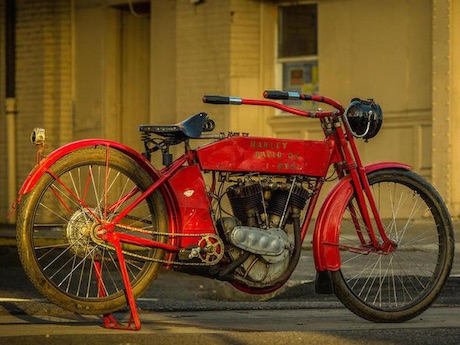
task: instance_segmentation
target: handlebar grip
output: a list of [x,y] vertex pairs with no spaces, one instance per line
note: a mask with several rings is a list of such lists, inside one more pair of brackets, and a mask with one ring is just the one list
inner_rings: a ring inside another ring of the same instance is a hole
[[286,100],[290,98],[290,96],[288,92],[283,91],[269,90],[265,90],[263,94],[264,98],[271,99],[275,99],[282,100],[280,99]]
[[204,103],[219,104],[224,104],[241,105],[243,102],[242,98],[234,97],[223,96],[209,95],[205,95],[202,99]]
[[221,96],[211,95],[205,95],[202,100],[203,100],[204,103],[217,104],[230,104],[230,97]]
[[301,94],[298,92],[285,91],[269,90],[265,90],[263,94],[264,97],[269,99],[286,100],[311,100],[312,96],[311,95]]

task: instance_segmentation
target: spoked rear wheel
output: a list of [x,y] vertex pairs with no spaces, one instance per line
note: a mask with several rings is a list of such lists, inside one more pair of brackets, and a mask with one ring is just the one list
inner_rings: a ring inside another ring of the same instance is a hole
[[340,247],[341,269],[332,275],[335,291],[339,299],[354,313],[368,320],[376,322],[400,322],[408,320],[420,314],[430,306],[439,294],[449,275],[453,261],[454,249],[453,227],[446,206],[441,198],[431,185],[418,175],[410,171],[400,170],[379,170],[369,174],[368,179],[388,237],[397,244],[396,250],[389,253],[377,253],[372,251],[361,216],[356,213],[358,209],[354,195],[350,200],[342,218],[339,242]]
[[[112,219],[152,184],[152,178],[130,158],[116,150],[105,147],[97,147],[74,151],[55,162],[39,180],[31,192],[22,198],[18,211],[17,232],[18,251],[26,273],[37,289],[51,301],[72,312],[87,314],[105,314],[118,310],[126,305],[126,298],[118,258],[113,248],[97,237],[96,233],[103,223]],[[168,232],[168,222],[165,204],[160,192],[155,192],[137,206],[121,221],[117,231],[129,231],[133,234],[165,243],[168,237],[153,232]],[[127,269],[135,297],[140,295],[156,276],[161,265],[159,261],[165,256],[162,250],[145,248],[133,245],[122,245]]]

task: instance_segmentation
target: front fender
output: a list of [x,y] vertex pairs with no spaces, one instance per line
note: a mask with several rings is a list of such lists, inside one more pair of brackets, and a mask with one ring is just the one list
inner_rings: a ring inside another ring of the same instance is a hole
[[[315,267],[318,272],[329,270],[330,271],[337,271],[341,265],[338,245],[340,228],[341,218],[349,200],[353,193],[353,188],[350,176],[344,178],[330,191],[321,208],[318,215],[313,236],[313,244]],[[411,170],[410,166],[405,164],[390,162],[369,164],[365,168],[366,174],[383,169],[398,169]]]

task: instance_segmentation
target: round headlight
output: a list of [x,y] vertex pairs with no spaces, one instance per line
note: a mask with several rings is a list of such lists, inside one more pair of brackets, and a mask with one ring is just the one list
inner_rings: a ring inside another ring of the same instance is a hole
[[377,135],[382,125],[383,119],[383,113],[380,105],[370,100],[363,100],[354,98],[344,114],[353,135],[358,138],[369,139]]

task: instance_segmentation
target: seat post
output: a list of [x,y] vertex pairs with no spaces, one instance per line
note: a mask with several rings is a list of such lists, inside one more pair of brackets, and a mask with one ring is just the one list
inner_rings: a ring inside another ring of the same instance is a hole
[[166,144],[164,148],[162,148],[162,157],[163,165],[167,167],[171,165],[173,161],[173,156],[169,151],[169,147],[170,145],[165,140]]

